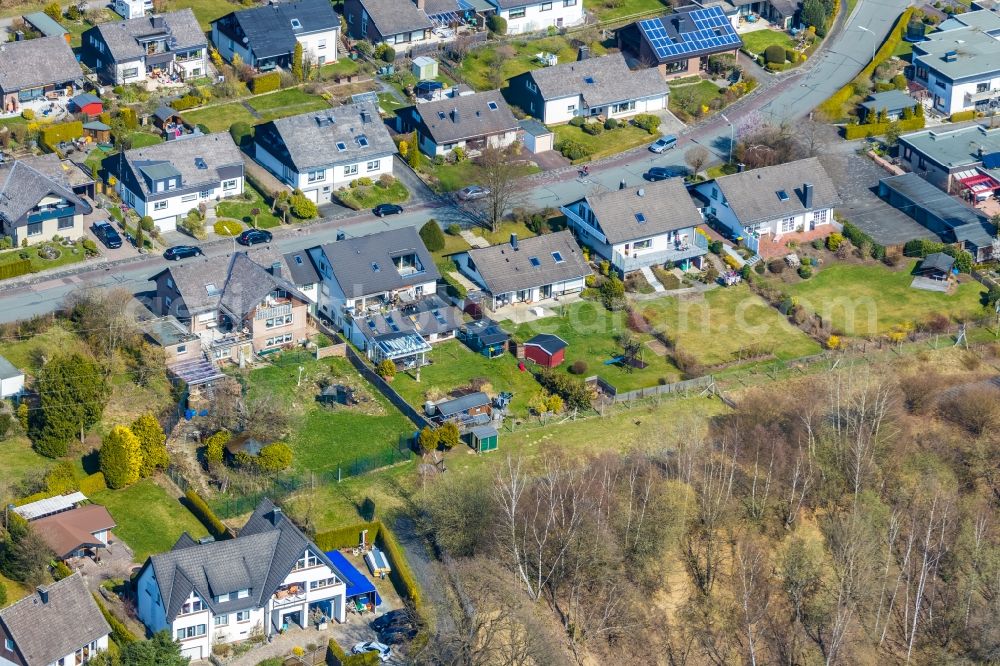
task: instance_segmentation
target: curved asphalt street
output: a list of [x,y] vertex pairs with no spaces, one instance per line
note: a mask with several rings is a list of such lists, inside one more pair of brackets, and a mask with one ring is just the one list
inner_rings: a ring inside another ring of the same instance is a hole
[[[873,48],[885,39],[898,15],[909,5],[908,0],[861,0],[847,20],[839,19],[833,34],[807,64],[792,72],[783,74],[725,110],[725,116],[737,127],[757,116],[768,122],[794,121],[806,117],[812,109],[849,81],[871,60]],[[623,179],[630,185],[639,182],[642,174],[652,165],[684,166],[684,151],[695,145],[703,145],[724,159],[729,148],[731,128],[719,113],[710,120],[682,132],[677,149],[659,157],[642,148],[593,164],[589,178],[580,178],[576,170],[568,168],[527,178],[522,188],[518,205],[533,207],[555,206],[581,197],[598,188],[616,188]],[[86,287],[124,287],[139,295],[150,288],[149,278],[169,263],[158,256],[151,256],[121,264],[95,263],[46,276],[42,275],[25,280],[12,280],[0,286],[0,323],[50,312],[58,307],[68,293]],[[365,213],[288,230],[276,230],[275,243],[283,253],[334,240],[338,229],[354,236],[405,226],[419,226],[432,216],[446,227],[451,221],[468,222],[468,215],[444,200],[410,208],[405,214],[382,220]],[[228,254],[233,247],[230,241],[219,241],[203,247],[209,260]]]

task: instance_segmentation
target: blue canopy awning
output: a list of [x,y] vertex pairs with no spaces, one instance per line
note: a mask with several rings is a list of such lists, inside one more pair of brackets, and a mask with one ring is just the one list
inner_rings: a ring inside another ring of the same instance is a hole
[[381,600],[372,581],[360,571],[338,550],[327,551],[326,554],[339,572],[346,578],[346,597],[349,600],[357,597],[374,594],[375,606],[381,605]]

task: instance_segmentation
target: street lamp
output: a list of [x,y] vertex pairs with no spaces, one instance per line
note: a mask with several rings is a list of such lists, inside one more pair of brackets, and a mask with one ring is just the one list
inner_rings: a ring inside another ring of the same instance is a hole
[[735,126],[728,118],[724,113],[720,113],[720,117],[729,125],[731,132],[731,136],[729,144],[729,155],[728,159],[727,164],[731,164],[732,162],[733,146],[735,138]]
[[858,29],[862,31],[867,32],[872,35],[873,40],[872,49],[872,61],[874,64],[876,53],[877,41],[877,37],[873,31],[863,26],[858,25]]

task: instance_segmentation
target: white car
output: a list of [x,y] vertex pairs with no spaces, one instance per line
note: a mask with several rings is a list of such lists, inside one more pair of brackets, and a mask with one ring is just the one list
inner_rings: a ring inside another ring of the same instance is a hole
[[458,198],[464,201],[474,201],[488,196],[491,192],[488,188],[476,185],[472,185],[461,189],[457,194]]
[[665,135],[650,145],[649,150],[655,153],[660,154],[675,147],[678,140],[676,136],[672,135]]
[[378,652],[380,661],[384,662],[389,660],[391,656],[391,647],[377,641],[368,641],[355,644],[351,650],[352,654],[361,654],[369,652]]

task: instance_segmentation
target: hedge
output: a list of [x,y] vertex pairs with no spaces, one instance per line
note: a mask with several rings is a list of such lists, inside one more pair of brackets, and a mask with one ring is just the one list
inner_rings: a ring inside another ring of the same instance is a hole
[[971,120],[975,119],[976,115],[975,110],[968,110],[952,113],[950,117],[950,122],[962,122]]
[[255,94],[259,94],[276,91],[280,89],[281,81],[280,73],[276,70],[268,73],[262,74],[252,79],[250,83],[250,89]]
[[380,528],[376,536],[375,541],[385,555],[391,567],[389,577],[398,593],[412,604],[418,616],[424,617],[422,600],[420,591],[411,568],[393,532],[381,523]]
[[465,299],[468,294],[466,287],[459,282],[450,272],[442,272],[442,277],[447,286],[447,291],[450,296],[457,299]]
[[85,495],[90,496],[99,492],[107,489],[106,481],[102,472],[98,471],[79,480],[79,490]]
[[15,261],[0,265],[0,279],[7,279],[27,274],[32,272],[31,262],[29,258]]
[[128,644],[136,642],[139,639],[130,631],[126,625],[107,609],[100,596],[96,593],[92,593],[96,603],[111,629],[111,638],[119,647],[123,647]]
[[348,655],[339,645],[335,639],[330,639],[328,646],[328,651],[326,657],[326,663],[330,666],[377,666],[380,662],[379,654],[373,651],[355,655]]
[[863,242],[868,242],[871,246],[871,257],[880,260],[885,257],[885,247],[875,242],[873,238],[856,226],[849,222],[844,222],[843,227],[843,236],[849,239],[855,247],[859,247]]
[[205,102],[199,97],[194,95],[188,94],[171,102],[170,107],[177,111],[185,111],[200,106]]
[[81,121],[72,121],[70,122],[62,123],[45,126],[41,131],[41,138],[43,143],[51,147],[63,141],[70,141],[79,138],[83,135],[83,125]]
[[313,542],[324,551],[357,547],[360,542],[360,534],[363,530],[368,529],[368,542],[372,543],[380,533],[381,522],[364,522],[316,534]]
[[884,135],[893,124],[897,125],[900,131],[911,131],[921,129],[925,126],[925,120],[924,116],[917,116],[917,117],[885,123],[876,123],[856,125],[848,125],[844,127],[844,131],[845,139],[850,140],[874,136]]
[[212,510],[201,496],[193,489],[189,489],[185,494],[189,509],[198,518],[214,537],[221,539],[229,538],[230,534],[228,529],[225,525]]

